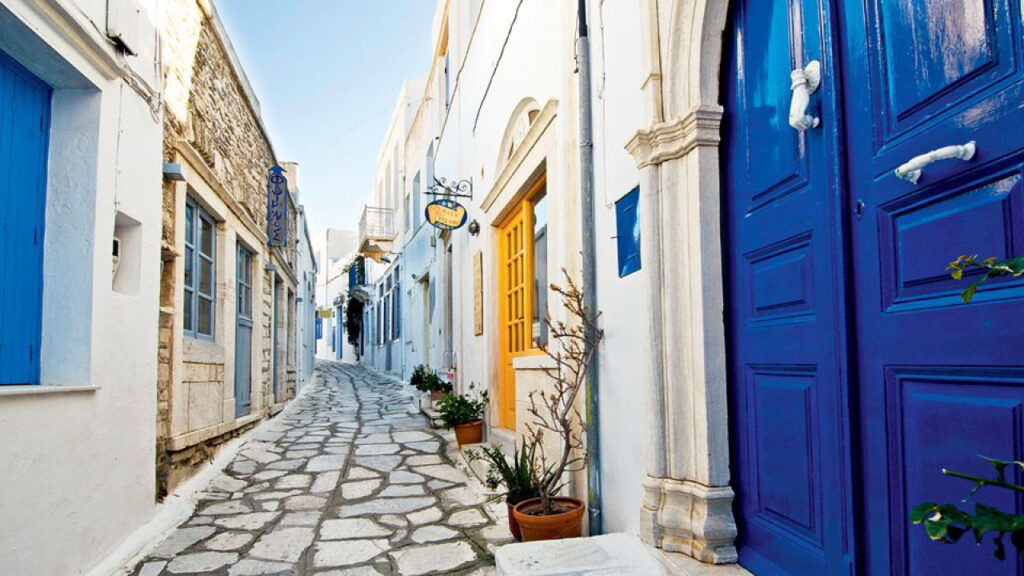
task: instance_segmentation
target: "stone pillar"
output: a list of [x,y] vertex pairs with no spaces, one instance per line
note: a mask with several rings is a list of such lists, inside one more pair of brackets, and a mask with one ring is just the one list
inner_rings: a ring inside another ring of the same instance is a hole
[[648,293],[645,312],[649,329],[645,359],[645,406],[647,413],[647,474],[641,518],[641,534],[645,542],[671,552],[685,553],[710,564],[736,562],[734,543],[736,529],[731,510],[733,495],[729,480],[725,347],[721,246],[718,149],[721,108],[715,104],[698,105],[680,120],[658,122],[636,134],[627,145],[641,171],[641,218]]

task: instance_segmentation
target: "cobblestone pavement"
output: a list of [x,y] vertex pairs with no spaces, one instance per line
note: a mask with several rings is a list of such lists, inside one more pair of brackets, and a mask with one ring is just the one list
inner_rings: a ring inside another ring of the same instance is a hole
[[201,495],[194,515],[173,532],[130,572],[136,576],[219,574],[234,576],[297,574],[369,576],[445,574],[483,576],[494,574],[492,548],[510,540],[503,506],[489,501],[453,462],[455,446],[411,409],[411,397],[400,384],[358,366],[319,362],[310,392],[297,400],[281,416],[252,435],[223,474],[218,475]]

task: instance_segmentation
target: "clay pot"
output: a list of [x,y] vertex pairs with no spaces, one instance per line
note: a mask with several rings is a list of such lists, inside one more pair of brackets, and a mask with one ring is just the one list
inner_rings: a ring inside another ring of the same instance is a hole
[[557,507],[564,507],[569,509],[550,515],[534,515],[541,507],[541,498],[535,498],[526,500],[516,505],[513,511],[515,518],[519,525],[522,541],[527,542],[531,541],[560,539],[580,537],[582,528],[582,519],[585,508],[585,503],[578,499],[566,497],[554,497],[553,501]]
[[430,398],[432,403],[440,400],[443,394],[441,390],[432,390],[430,393]]
[[521,530],[515,516],[514,511],[515,505],[506,500],[506,503],[508,511],[508,521],[510,532],[516,541],[522,541],[522,537]]
[[476,444],[482,443],[483,435],[483,420],[479,420],[468,424],[456,425],[453,428],[459,445]]

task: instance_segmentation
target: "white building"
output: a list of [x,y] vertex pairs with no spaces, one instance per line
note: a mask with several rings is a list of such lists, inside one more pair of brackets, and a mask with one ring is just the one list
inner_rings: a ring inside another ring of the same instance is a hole
[[356,351],[348,342],[343,331],[344,321],[344,305],[349,283],[348,266],[354,256],[358,238],[357,231],[328,228],[317,238],[316,253],[319,270],[316,287],[316,300],[318,307],[318,321],[319,327],[316,331],[316,357],[322,359],[354,361]]
[[297,232],[295,240],[298,256],[295,273],[296,277],[296,323],[297,343],[296,358],[297,376],[296,380],[297,390],[301,390],[309,381],[313,374],[317,340],[316,321],[317,307],[316,290],[317,284],[318,264],[308,228],[308,219],[301,199],[299,173],[299,164],[291,162],[287,162],[282,164],[286,172],[291,196],[297,207]]
[[153,1],[3,0],[0,4],[0,127],[0,226],[5,256],[0,263],[0,456],[0,571],[11,574],[81,574],[113,551],[126,536],[151,519],[155,503],[155,468],[157,349],[161,239],[161,130],[160,85]]
[[405,359],[407,347],[403,339],[403,310],[411,285],[403,280],[409,273],[409,266],[423,266],[419,252],[411,264],[404,263],[404,247],[415,235],[413,208],[409,186],[415,179],[406,168],[406,141],[421,101],[425,79],[421,77],[405,81],[401,90],[378,155],[374,188],[364,208],[359,231],[359,253],[365,257],[365,285],[355,293],[365,300],[361,362],[380,370],[400,374],[410,372]]

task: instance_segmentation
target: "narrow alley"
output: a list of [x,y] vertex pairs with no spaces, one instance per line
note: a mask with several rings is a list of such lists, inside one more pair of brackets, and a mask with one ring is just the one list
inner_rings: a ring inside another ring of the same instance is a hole
[[492,546],[512,540],[503,513],[504,504],[489,502],[478,485],[452,463],[458,458],[455,448],[413,408],[413,398],[399,382],[358,366],[325,361],[317,364],[311,388],[275,419],[253,433],[230,464],[199,496],[194,515],[154,548],[133,570],[132,575],[192,574],[263,575],[296,574],[389,575],[460,574],[479,576],[493,574]]

